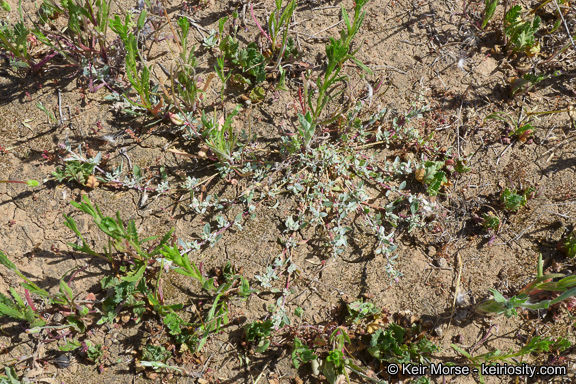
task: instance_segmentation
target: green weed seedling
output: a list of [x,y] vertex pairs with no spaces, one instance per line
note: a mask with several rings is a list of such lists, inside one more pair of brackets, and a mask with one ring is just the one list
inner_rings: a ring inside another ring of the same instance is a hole
[[178,25],[180,29],[178,32],[182,48],[182,51],[178,57],[176,75],[170,78],[172,93],[182,104],[181,108],[192,112],[196,111],[197,105],[200,97],[204,92],[199,88],[196,74],[197,62],[195,55],[195,46],[191,46],[188,36],[190,29],[190,24],[187,18],[182,17],[178,19]]
[[500,227],[501,222],[499,218],[495,215],[491,213],[487,213],[483,215],[483,219],[482,226],[486,229],[497,231]]
[[146,344],[143,349],[142,354],[142,360],[147,361],[155,361],[164,363],[172,356],[172,352],[164,347],[156,345]]
[[299,369],[302,364],[310,363],[316,367],[313,367],[313,371],[318,371],[318,355],[313,352],[313,350],[303,343],[303,341],[296,337],[294,341],[293,349],[291,355],[291,359],[293,364],[296,369]]
[[46,108],[41,102],[38,102],[36,105],[37,108],[44,113],[47,118],[48,122],[52,124],[56,123],[58,121],[54,115],[54,113]]
[[[273,54],[280,49],[277,62],[279,64],[285,52],[289,55],[291,54],[291,46],[287,49],[289,27],[292,16],[296,8],[297,3],[296,0],[291,0],[282,12],[282,6],[283,0],[275,0],[275,8],[270,15],[268,19],[268,30],[270,35],[271,49]],[[281,43],[278,39],[282,30]]]
[[316,125],[313,121],[313,117],[309,111],[305,115],[299,114],[298,115],[299,124],[298,129],[298,136],[294,137],[296,145],[300,145],[305,151],[309,148],[315,133],[316,129]]
[[94,172],[97,166],[101,163],[102,156],[100,152],[93,158],[87,159],[83,157],[81,146],[79,146],[77,154],[69,150],[70,157],[63,159],[65,163],[63,167],[57,168],[52,174],[58,182],[69,181],[75,181],[84,186],[90,183],[93,187],[95,181],[94,176]]
[[[313,100],[314,92],[308,92],[307,83],[305,81],[305,95],[311,114],[311,125],[315,125],[321,122],[320,119],[322,113],[327,104],[344,91],[336,91],[337,84],[344,80],[348,77],[340,74],[343,65],[346,61],[350,60],[369,74],[371,70],[358,60],[355,56],[357,50],[351,52],[351,45],[363,22],[365,15],[363,8],[368,2],[368,0],[357,0],[355,5],[352,23],[347,12],[342,4],[342,15],[346,28],[340,31],[340,38],[337,40],[330,38],[330,43],[326,46],[327,66],[324,74],[318,77],[316,84],[318,91],[316,98]],[[326,121],[331,121],[341,114],[337,113]]]
[[[343,108],[336,112],[326,120],[319,120],[327,104],[343,92],[343,89],[337,90],[338,85],[349,77],[340,74],[343,64],[350,60],[366,72],[372,74],[371,70],[358,60],[355,56],[358,50],[351,51],[351,45],[363,22],[365,15],[363,8],[370,0],[359,0],[355,3],[354,14],[352,22],[346,9],[342,5],[342,15],[346,28],[340,31],[340,36],[338,40],[331,38],[329,43],[326,47],[327,66],[324,73],[317,78],[316,83],[317,93],[308,90],[309,76],[304,78],[304,98],[309,110],[298,114],[299,126],[297,132],[299,136],[292,139],[292,146],[299,146],[305,151],[309,149],[312,142],[318,125],[330,123],[343,114]],[[279,84],[283,86],[284,81],[282,76]]]
[[85,194],[83,200],[80,204],[72,200],[71,205],[92,217],[96,225],[108,238],[107,245],[102,253],[97,252],[90,247],[77,228],[74,219],[64,214],[65,222],[66,226],[72,230],[82,241],[82,246],[71,243],[67,244],[74,249],[103,259],[110,262],[114,267],[119,267],[121,262],[114,257],[113,253],[114,251],[130,255],[135,265],[134,269],[138,270],[148,261],[158,254],[171,237],[174,231],[173,229],[167,232],[155,246],[147,247],[143,244],[156,240],[157,237],[149,237],[144,239],[140,239],[133,219],[126,224],[120,219],[119,211],[116,215],[116,219],[108,216],[103,216],[98,205],[93,205]]
[[445,172],[441,170],[444,166],[446,162],[438,161],[426,161],[421,164],[421,168],[420,168],[415,171],[415,175],[416,179],[427,186],[427,193],[431,196],[437,196],[442,185],[446,184],[448,180]]
[[538,30],[542,21],[539,16],[532,16],[532,19],[526,19],[522,16],[523,10],[521,5],[515,5],[509,9],[504,18],[504,30],[508,40],[506,47],[507,49],[512,48],[513,52],[525,51],[529,56],[533,56],[540,51],[539,44],[535,39],[535,34]]
[[238,40],[228,34],[220,43],[220,49],[223,54],[223,58],[229,61],[232,66],[236,68],[240,68],[241,72],[236,74],[234,78],[235,82],[251,85],[256,85],[263,82],[266,78],[265,63],[265,58],[260,52],[256,42],[251,42],[244,48],[240,48],[240,44]]
[[513,97],[518,94],[525,94],[533,88],[539,83],[543,81],[552,77],[558,76],[562,73],[559,71],[554,71],[556,72],[545,74],[547,73],[539,74],[539,75],[528,73],[524,74],[521,78],[516,79],[511,86],[511,96]]
[[[265,68],[266,62],[266,58],[262,55],[256,42],[251,42],[245,47],[241,49],[239,40],[234,36],[231,35],[223,36],[224,26],[228,19],[227,17],[219,20],[219,33],[220,39],[219,48],[222,56],[217,59],[217,64],[215,70],[222,82],[221,97],[223,101],[223,89],[227,81],[233,76],[232,80],[238,84],[246,84],[250,86],[255,86],[265,81],[266,77],[266,72]],[[225,73],[225,61],[232,69]],[[237,13],[233,15],[237,17]]]
[[568,258],[572,258],[576,257],[576,231],[572,231],[564,240],[560,242],[560,248]]
[[222,83],[221,87],[220,88],[220,98],[223,103],[224,101],[224,92],[226,88],[226,85],[228,81],[232,76],[232,70],[226,71],[225,66],[225,62],[224,58],[220,57],[219,59],[218,57],[214,67],[215,71]]
[[178,367],[166,364],[166,362],[172,355],[171,351],[162,346],[158,346],[147,344],[144,348],[142,354],[142,360],[136,362],[136,366],[137,372],[140,367],[144,368],[147,367],[155,369],[153,370],[163,369],[170,370],[178,372],[189,373]]
[[[514,5],[508,9],[504,17],[503,26],[505,35],[507,39],[506,49],[512,52],[524,52],[529,56],[533,56],[540,52],[539,44],[535,38],[535,33],[540,29],[541,20],[539,16],[535,16],[535,9],[529,12],[525,12],[521,5]],[[498,0],[485,0],[485,5],[484,16],[481,28],[485,28],[493,17],[500,1]],[[561,20],[557,20],[552,30],[556,30],[560,25]],[[549,1],[545,1],[538,6],[538,9]]]
[[[65,274],[60,281],[60,288],[58,292],[51,294],[40,288],[23,275],[9,259],[0,251],[0,263],[18,275],[24,281],[21,285],[25,293],[25,302],[21,297],[13,288],[9,288],[12,299],[0,293],[0,314],[21,321],[25,321],[30,324],[30,328],[26,332],[30,334],[36,334],[44,330],[62,330],[66,329],[76,332],[85,332],[86,328],[85,321],[90,311],[88,307],[77,303],[76,298],[69,285],[65,280],[68,275],[68,283],[71,281],[75,273],[69,276],[70,271]],[[65,324],[61,325],[49,325],[41,314],[45,313],[37,309],[30,294],[33,294],[42,298],[44,302],[42,306],[50,305],[52,310],[65,314]]]
[[[191,277],[198,281],[204,290],[212,296],[212,304],[201,324],[191,324],[186,322],[172,310],[159,312],[164,316],[163,320],[169,331],[178,342],[191,344],[193,349],[197,351],[203,347],[210,335],[221,331],[222,327],[228,323],[228,303],[229,297],[234,291],[240,298],[246,298],[257,291],[251,289],[248,280],[236,273],[231,264],[227,263],[223,272],[224,282],[216,287],[214,278],[206,279],[195,264],[190,262],[188,256],[180,253],[177,245],[170,247],[165,245],[161,252],[167,262],[174,265],[174,272]],[[183,326],[195,327],[193,333],[184,332]],[[155,308],[161,308],[152,295],[152,300]]]
[[438,347],[424,337],[418,337],[418,326],[415,326],[411,329],[405,329],[396,324],[392,323],[385,329],[378,329],[372,336],[368,350],[371,355],[382,361],[390,363],[403,364],[409,363],[430,364],[429,358],[431,353],[438,351]]
[[[22,2],[19,1],[18,11],[19,13],[19,21],[12,27],[7,23],[0,23],[0,48],[8,53],[7,57],[9,58],[11,66],[18,68],[34,68],[36,65],[30,54],[30,43],[28,39],[31,34],[30,30],[25,26],[22,8]],[[11,10],[8,3],[3,3],[1,7],[7,11]]]
[[[518,295],[513,296],[510,298],[505,298],[501,293],[494,289],[490,289],[493,298],[479,305],[477,308],[480,313],[494,314],[499,315],[503,314],[509,318],[518,315],[516,308],[521,308],[533,310],[546,309],[562,302],[576,296],[576,276],[566,276],[562,274],[553,274],[543,275],[543,268],[542,255],[540,255],[538,261],[536,279],[521,290]],[[543,296],[542,291],[550,293],[548,294],[559,293],[554,299],[540,300],[537,298]],[[559,281],[552,281],[559,278]]]
[[367,318],[380,314],[381,310],[372,303],[367,302],[363,302],[363,300],[358,300],[347,305],[348,312],[347,321],[354,323],[358,323]]
[[518,211],[521,207],[525,206],[529,198],[531,198],[536,190],[533,186],[525,190],[522,194],[517,193],[517,191],[512,189],[507,188],[502,192],[501,199],[504,208],[510,211]]
[[273,328],[274,328],[272,320],[267,320],[265,321],[255,321],[246,325],[245,330],[246,340],[256,345],[255,352],[259,353],[263,353],[269,346],[271,342],[270,339]]
[[[121,275],[117,277],[113,275],[105,277],[102,281],[102,288],[110,293],[103,303],[102,309],[103,315],[98,323],[112,322],[115,318],[121,305],[132,309],[138,320],[146,310],[144,298],[150,299],[153,285],[150,276],[150,264],[170,239],[174,230],[168,231],[157,244],[146,247],[146,243],[156,240],[156,236],[140,239],[134,220],[130,220],[127,224],[123,222],[118,212],[115,219],[108,216],[103,216],[97,204],[93,206],[85,194],[82,203],[70,202],[74,207],[91,216],[95,224],[109,238],[103,252],[98,252],[91,248],[78,229],[73,218],[64,214],[65,225],[78,236],[82,244],[68,243],[71,248],[102,259],[110,263],[115,271]],[[121,259],[116,255],[126,255],[128,259]],[[156,294],[158,294],[158,283],[156,283]],[[157,282],[161,278],[159,273]]]
[[[317,348],[313,349],[301,339],[295,336],[291,354],[291,359],[295,368],[298,369],[304,364],[310,363],[312,371],[316,375],[322,373],[330,384],[341,383],[345,380],[350,383],[349,373],[354,373],[365,380],[385,384],[385,383],[367,375],[365,370],[355,364],[353,358],[348,355],[348,350],[346,346],[352,343],[345,327],[339,326],[332,331],[328,339],[330,347],[329,351],[321,351]],[[322,344],[318,338],[314,343],[317,347]]]
[[91,361],[96,364],[99,364],[105,356],[104,351],[101,344],[93,344],[89,341],[87,341],[86,344],[86,352],[87,358]]
[[[177,245],[168,246],[174,230],[168,231],[159,241],[154,237],[140,239],[134,221],[130,220],[126,225],[117,212],[116,219],[102,215],[98,206],[93,206],[85,195],[82,203],[71,202],[73,206],[93,217],[94,222],[101,231],[108,236],[108,245],[104,247],[104,252],[97,252],[90,247],[77,228],[75,221],[65,214],[66,224],[79,238],[83,245],[68,243],[74,249],[101,258],[111,263],[117,274],[105,277],[102,281],[102,288],[108,291],[107,297],[102,304],[102,316],[97,324],[114,321],[121,307],[131,308],[138,322],[147,309],[151,309],[161,317],[163,322],[176,341],[180,343],[189,343],[193,350],[200,350],[210,335],[219,332],[228,321],[228,300],[232,292],[241,297],[246,297],[255,292],[243,276],[237,274],[229,263],[224,268],[224,281],[216,287],[214,278],[208,280],[195,264],[191,262],[188,256],[180,253]],[[176,312],[183,308],[182,304],[164,305],[160,285],[163,269],[171,268],[174,272],[191,277],[199,282],[204,290],[212,296],[211,306],[206,315],[199,324],[185,322]],[[145,244],[154,241],[150,246]],[[126,255],[119,259],[118,255]]]
[[233,119],[238,113],[241,108],[239,105],[225,117],[221,116],[219,119],[215,113],[211,119],[203,112],[202,117],[202,134],[208,147],[215,153],[221,162],[233,165],[235,160],[235,150],[238,144],[239,136],[235,133],[232,125]]
[[86,1],[72,0],[65,0],[58,2],[54,0],[44,0],[40,10],[40,22],[44,25],[50,18],[62,15],[67,18],[67,28],[65,33],[60,33],[53,31],[43,31],[37,26],[33,32],[42,42],[62,55],[71,62],[79,66],[85,66],[90,65],[98,67],[109,65],[109,46],[107,38],[111,0],[90,0]]
[[49,297],[49,293],[41,289],[22,274],[12,262],[7,257],[1,250],[0,253],[0,263],[16,274],[26,282],[20,285],[25,289],[25,299],[28,305],[26,305],[24,299],[18,294],[16,290],[10,287],[10,294],[12,298],[0,293],[0,315],[9,317],[16,320],[28,322],[31,328],[42,326],[46,323],[32,303],[29,293],[31,292],[39,295],[43,297]]
[[[141,58],[138,48],[137,37],[130,31],[132,20],[128,13],[123,22],[117,14],[110,22],[110,28],[117,34],[124,44],[126,51],[126,75],[131,85],[139,96],[139,100],[134,100],[127,96],[128,89],[124,93],[124,99],[133,107],[124,110],[128,113],[138,115],[138,109],[142,109],[146,111],[156,118],[160,117],[163,104],[162,100],[157,97],[158,85],[151,87],[150,80],[150,69]],[[137,20],[136,27],[138,31],[143,30],[147,14],[146,10],[144,9]],[[141,63],[141,68],[139,69],[137,58]]]
[[[170,189],[167,180],[167,174],[163,166],[161,167],[157,176],[159,181],[156,187],[147,187],[148,183],[144,186],[145,175],[137,164],[133,164],[130,174],[123,177],[124,168],[123,161],[109,173],[100,167],[101,163],[104,163],[100,152],[91,158],[84,157],[80,145],[77,153],[69,146],[61,144],[61,148],[67,151],[69,157],[64,159],[64,166],[56,169],[52,174],[58,182],[69,181],[75,181],[82,185],[90,188],[94,188],[98,186],[100,182],[112,185],[115,185],[144,192],[151,192],[162,193]],[[97,171],[99,176],[95,175]]]
[[535,353],[552,352],[559,352],[563,351],[571,346],[571,344],[567,339],[559,338],[555,340],[550,338],[543,338],[540,336],[535,336],[524,346],[514,353],[511,348],[508,352],[504,352],[497,349],[493,351],[484,354],[473,356],[463,349],[453,344],[451,345],[453,349],[469,360],[472,366],[478,367],[482,364],[505,363],[513,365],[521,365],[515,358],[528,355]]
[[509,114],[505,112],[495,112],[485,117],[484,121],[489,120],[497,120],[505,122],[510,126],[511,130],[509,136],[515,136],[518,141],[524,142],[531,136],[535,129],[530,123],[523,123],[521,117],[520,120],[515,119]]
[[[352,359],[344,354],[347,351],[345,346],[351,342],[349,337],[345,328],[339,327],[334,330],[330,336],[330,342],[332,345],[332,350],[329,351],[323,362],[322,372],[330,384],[340,383],[343,376],[347,383],[351,383],[348,371],[353,372],[365,379],[372,381],[377,381],[367,376],[362,368],[355,364]],[[310,356],[313,363],[316,360]]]

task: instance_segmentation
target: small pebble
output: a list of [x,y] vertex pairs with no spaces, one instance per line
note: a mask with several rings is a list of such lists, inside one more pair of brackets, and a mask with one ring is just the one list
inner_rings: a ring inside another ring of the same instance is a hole
[[446,259],[444,258],[439,258],[438,261],[438,266],[441,268],[448,268],[448,263]]
[[443,330],[441,326],[439,326],[434,329],[434,333],[439,337],[442,338],[443,334]]

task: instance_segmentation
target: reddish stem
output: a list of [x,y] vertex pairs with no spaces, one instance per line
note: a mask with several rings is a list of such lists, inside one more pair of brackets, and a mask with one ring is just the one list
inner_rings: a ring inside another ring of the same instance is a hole
[[261,32],[268,40],[272,45],[272,41],[271,39],[268,35],[263,29],[260,24],[257,20],[255,16],[253,8],[253,4],[251,2],[250,6],[250,10],[252,17],[258,28]]
[[304,116],[306,113],[306,106],[303,100],[302,93],[302,89],[300,86],[298,90],[299,99]]
[[25,292],[25,297],[28,304],[33,311],[37,312],[37,310],[33,303],[29,293],[28,289],[25,289],[24,294]]

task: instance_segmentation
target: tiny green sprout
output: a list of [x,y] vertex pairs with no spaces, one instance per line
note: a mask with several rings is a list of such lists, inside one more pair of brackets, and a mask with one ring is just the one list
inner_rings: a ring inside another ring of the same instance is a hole
[[419,334],[417,325],[412,326],[412,329],[406,329],[392,322],[386,329],[383,328],[376,331],[372,336],[368,350],[371,355],[380,361],[397,364],[416,363],[425,364],[429,363],[429,355],[440,349],[425,337],[416,337]]
[[166,348],[162,346],[158,346],[147,344],[144,348],[142,352],[142,360],[149,361],[154,361],[165,362],[172,356],[172,352],[170,350],[166,350]]
[[31,187],[37,187],[39,184],[39,182],[31,179],[26,181],[14,180],[0,180],[0,183],[11,183],[26,184]]
[[293,364],[296,369],[299,369],[300,365],[310,362],[316,361],[318,357],[303,341],[296,337],[294,340],[294,344],[293,348],[292,355],[291,354]]
[[561,241],[561,248],[562,250],[568,258],[574,258],[576,255],[576,230],[570,233],[562,243]]
[[465,173],[470,171],[472,169],[466,165],[466,161],[465,160],[457,159],[454,168],[456,172],[461,173]]
[[527,195],[531,193],[531,190],[529,193],[519,194],[514,190],[511,190],[507,188],[502,192],[501,199],[505,209],[512,211],[518,211],[520,207],[526,205],[527,199]]
[[531,124],[527,123],[519,127],[513,131],[510,135],[514,135],[521,142],[525,142],[532,134],[534,130],[534,128]]
[[430,196],[435,196],[439,193],[440,187],[448,182],[445,172],[440,170],[444,167],[445,163],[440,161],[427,161],[422,164],[420,168],[416,170],[415,175],[416,180],[426,185],[427,187],[427,191]]
[[104,356],[104,352],[101,344],[92,345],[90,342],[87,342],[88,349],[86,351],[88,359],[93,361],[94,362],[99,363],[100,361]]
[[486,214],[484,214],[483,217],[484,220],[482,224],[485,229],[490,229],[497,230],[500,226],[500,219],[496,216],[490,213]]
[[353,323],[358,323],[362,320],[366,318],[380,314],[381,310],[372,303],[366,302],[366,303],[362,300],[358,300],[352,303],[347,304],[348,313],[347,320]]
[[259,353],[263,353],[270,345],[270,338],[273,327],[273,323],[272,320],[267,320],[265,321],[255,321],[248,324],[245,328],[246,339],[247,341],[256,343],[255,351]]
[[506,188],[502,194],[501,199],[505,209],[513,211],[518,211],[518,209],[526,204],[528,200],[536,197],[538,193],[537,192],[537,188],[533,187],[528,187],[521,195],[514,190]]

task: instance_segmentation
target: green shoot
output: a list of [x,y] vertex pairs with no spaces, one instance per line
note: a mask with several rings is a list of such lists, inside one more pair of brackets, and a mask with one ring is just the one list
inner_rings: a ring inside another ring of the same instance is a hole
[[404,364],[412,362],[422,364],[427,364],[430,362],[429,358],[430,354],[439,350],[438,347],[424,337],[419,339],[415,338],[417,328],[411,330],[403,328],[397,324],[391,323],[387,329],[379,329],[373,334],[368,351],[371,355],[380,360],[389,363]]
[[37,187],[39,184],[39,182],[35,180],[19,181],[21,180],[0,180],[0,183],[10,183],[25,184],[31,187]]
[[239,104],[235,109],[224,118],[222,115],[218,120],[215,113],[210,120],[203,111],[202,118],[202,124],[204,129],[202,134],[205,139],[208,146],[218,157],[220,161],[233,165],[235,160],[234,153],[238,143],[238,135],[235,133],[232,125],[233,119],[242,108]]
[[372,303],[366,302],[366,303],[360,300],[347,304],[348,314],[347,321],[354,323],[358,323],[364,319],[371,316],[375,316],[381,313],[381,310]]
[[499,2],[499,0],[485,0],[485,6],[484,17],[481,28],[484,29],[489,22],[492,18]]
[[505,33],[508,38],[507,48],[512,48],[513,52],[523,51],[532,56],[539,51],[539,44],[535,39],[535,34],[539,29],[541,21],[540,17],[536,16],[531,20],[525,20],[522,16],[523,8],[519,5],[515,5],[509,9],[504,18],[504,29]]
[[178,19],[178,26],[180,27],[179,34],[182,50],[178,59],[176,76],[170,78],[172,85],[172,89],[174,96],[178,95],[182,101],[183,107],[189,111],[196,111],[198,101],[202,93],[202,89],[198,87],[196,73],[197,61],[195,55],[195,46],[191,46],[188,37],[190,26],[188,19],[182,17]]
[[[546,309],[557,304],[576,296],[576,276],[567,276],[560,274],[556,274],[542,275],[542,254],[539,258],[537,272],[537,278],[521,290],[519,294],[507,299],[501,293],[494,289],[489,289],[493,297],[485,302],[480,304],[477,308],[481,313],[493,313],[497,315],[503,314],[509,318],[518,315],[516,308],[521,308],[533,310]],[[541,291],[556,292],[561,293],[553,299],[542,300],[538,301],[537,297],[542,296]],[[552,280],[557,278],[561,279],[557,281]]]
[[420,168],[415,171],[415,179],[428,186],[427,187],[427,193],[431,196],[436,196],[439,192],[441,186],[446,184],[448,180],[445,172],[441,170],[444,166],[446,162],[438,161],[426,161],[421,164]]
[[[276,0],[275,3],[276,8],[272,12],[268,20],[268,29],[270,34],[271,44],[271,49],[273,53],[280,49],[278,60],[279,63],[286,49],[290,22],[297,5],[296,0],[291,0],[282,13],[281,11],[283,0]],[[282,40],[278,48],[278,38],[283,27]]]
[[270,344],[270,340],[271,332],[273,328],[273,324],[272,320],[268,320],[264,321],[256,321],[248,324],[245,328],[246,340],[257,344],[256,345],[255,352],[262,353],[268,348]]
[[570,347],[571,343],[567,339],[561,338],[554,340],[550,338],[541,338],[541,336],[535,336],[524,346],[515,352],[510,349],[508,352],[503,352],[497,349],[493,351],[477,356],[473,356],[461,348],[453,344],[451,345],[453,349],[465,357],[470,361],[472,366],[479,366],[482,364],[488,364],[498,362],[503,362],[514,365],[520,364],[515,358],[534,353],[551,352],[560,352]]
[[[10,64],[16,68],[29,68],[34,67],[34,62],[29,51],[30,49],[28,39],[31,31],[25,26],[22,8],[22,1],[20,0],[18,6],[19,16],[19,20],[12,29],[8,24],[0,23],[0,48],[3,49],[9,53]],[[10,8],[8,3],[2,2],[2,8],[8,11]]]
[[576,231],[572,231],[562,242],[561,240],[560,246],[561,250],[565,253],[566,257],[571,258],[572,258],[576,257]]
[[516,190],[511,190],[507,188],[503,191],[501,197],[501,201],[505,209],[512,211],[518,211],[521,207],[525,206],[529,198],[531,198],[533,194],[537,189],[532,187],[527,189],[520,195]]
[[495,112],[485,117],[484,121],[489,120],[497,120],[505,122],[509,125],[512,130],[508,136],[515,136],[518,141],[524,142],[531,136],[535,129],[530,123],[522,123],[522,119],[516,120],[509,114],[505,112]]
[[308,108],[312,111],[312,116],[311,125],[319,124],[321,115],[328,102],[332,100],[338,95],[342,93],[342,91],[335,92],[335,86],[348,77],[339,74],[344,63],[349,60],[353,61],[355,64],[367,72],[371,73],[370,69],[363,64],[354,56],[357,51],[350,51],[351,44],[361,26],[365,16],[365,12],[363,8],[369,0],[356,0],[352,23],[347,12],[342,4],[342,15],[346,28],[340,31],[340,37],[337,41],[332,37],[326,48],[326,53],[328,64],[323,76],[321,75],[317,80],[318,95],[315,102],[312,101],[313,92],[308,92],[306,88]]
[[483,220],[482,226],[486,229],[498,230],[500,227],[500,219],[492,213],[488,213],[483,215]]
[[299,339],[295,337],[294,344],[291,356],[292,362],[295,368],[298,369],[301,364],[305,364],[309,362],[313,362],[317,361],[318,357],[312,350]]

